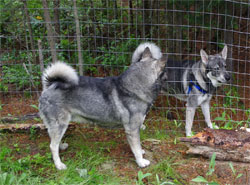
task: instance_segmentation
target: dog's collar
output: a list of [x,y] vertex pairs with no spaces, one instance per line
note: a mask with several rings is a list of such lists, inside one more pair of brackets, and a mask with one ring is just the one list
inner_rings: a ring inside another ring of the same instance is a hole
[[202,88],[201,86],[196,83],[194,83],[191,79],[188,87],[188,93],[189,95],[191,91],[193,86],[197,89],[204,94],[207,94],[207,91]]

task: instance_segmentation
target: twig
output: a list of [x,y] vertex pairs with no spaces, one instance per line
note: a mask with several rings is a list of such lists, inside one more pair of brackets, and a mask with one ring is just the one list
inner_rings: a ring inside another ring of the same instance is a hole
[[[33,87],[36,88],[33,81],[32,76],[28,70],[25,63],[23,63],[23,66],[26,72],[29,76],[30,81]],[[36,91],[38,97],[39,97],[39,93]]]

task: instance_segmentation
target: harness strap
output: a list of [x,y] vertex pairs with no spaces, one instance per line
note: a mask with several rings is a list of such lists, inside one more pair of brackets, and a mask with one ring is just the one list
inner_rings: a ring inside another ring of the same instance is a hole
[[190,83],[188,87],[188,92],[186,93],[190,94],[191,91],[193,86],[197,89],[204,94],[205,94],[208,92],[205,90],[197,84],[195,83],[191,80],[190,79]]

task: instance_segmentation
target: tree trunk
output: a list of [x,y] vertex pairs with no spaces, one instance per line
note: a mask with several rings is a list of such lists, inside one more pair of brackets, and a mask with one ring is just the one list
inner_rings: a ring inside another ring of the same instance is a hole
[[134,19],[133,16],[133,9],[132,11],[133,7],[133,1],[131,0],[129,0],[129,10],[130,20],[131,28],[130,29],[133,34],[133,24],[134,26],[133,19]]
[[54,31],[52,27],[51,17],[50,16],[47,0],[42,0],[42,2],[44,10],[44,16],[46,24],[47,32],[47,39],[49,43],[51,51],[52,59],[52,60],[54,64],[57,60],[57,57],[55,41],[55,36]]
[[54,17],[53,21],[54,20],[56,39],[56,43],[58,43],[59,45],[60,41],[60,0],[55,0],[53,1],[54,3]]
[[80,26],[79,22],[78,13],[77,9],[76,0],[73,0],[74,6],[74,13],[76,28],[77,41],[78,57],[79,67],[79,71],[80,75],[83,75],[83,59],[82,55],[81,40]]
[[197,154],[201,155],[205,157],[211,157],[213,153],[216,153],[216,159],[221,160],[243,162],[250,162],[250,133],[246,131],[242,130],[238,131],[232,130],[225,130],[221,129],[217,130],[209,129],[205,129],[204,132],[199,133],[194,136],[190,138],[180,138],[180,141],[184,142],[189,148],[186,154]]
[[149,10],[152,8],[149,6],[152,6],[152,0],[148,1],[144,0],[146,1],[143,1],[143,27],[142,25],[143,31],[142,30],[143,36],[143,38],[151,37],[150,32],[151,34],[151,26],[152,26],[150,22],[150,21],[152,17],[152,10]]
[[[24,12],[26,17],[26,21],[28,28],[29,32],[30,44],[32,52],[33,64],[36,64],[36,57],[35,46],[33,38],[31,23],[31,22],[27,6],[27,4],[26,0],[22,0],[23,2],[24,8]],[[30,65],[29,67],[31,67]]]

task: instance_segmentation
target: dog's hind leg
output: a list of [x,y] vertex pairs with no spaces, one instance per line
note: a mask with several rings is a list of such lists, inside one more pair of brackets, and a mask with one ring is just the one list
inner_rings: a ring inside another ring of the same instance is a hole
[[49,128],[48,130],[51,140],[50,147],[52,154],[55,165],[57,169],[62,170],[67,168],[65,164],[61,162],[61,160],[59,154],[59,146],[62,138],[67,128],[67,125],[58,125],[58,127]]
[[186,136],[191,136],[192,133],[191,128],[192,130],[193,121],[196,109],[196,107],[192,107],[187,105],[186,112],[186,124],[185,128],[186,130]]
[[65,164],[61,162],[61,160],[59,154],[59,145],[61,149],[61,147],[64,147],[68,144],[60,144],[63,136],[67,129],[69,121],[70,121],[70,115],[65,116],[64,114],[64,117],[60,119],[59,117],[56,122],[50,124],[50,127],[48,127],[48,132],[51,140],[50,147],[55,165],[57,169],[62,170],[67,168]]
[[[202,103],[201,106],[202,111],[205,118],[205,122],[206,122],[208,127],[210,128],[214,128],[213,127],[210,116],[210,110],[209,101],[206,101]],[[215,128],[217,128],[219,127],[215,125]]]

